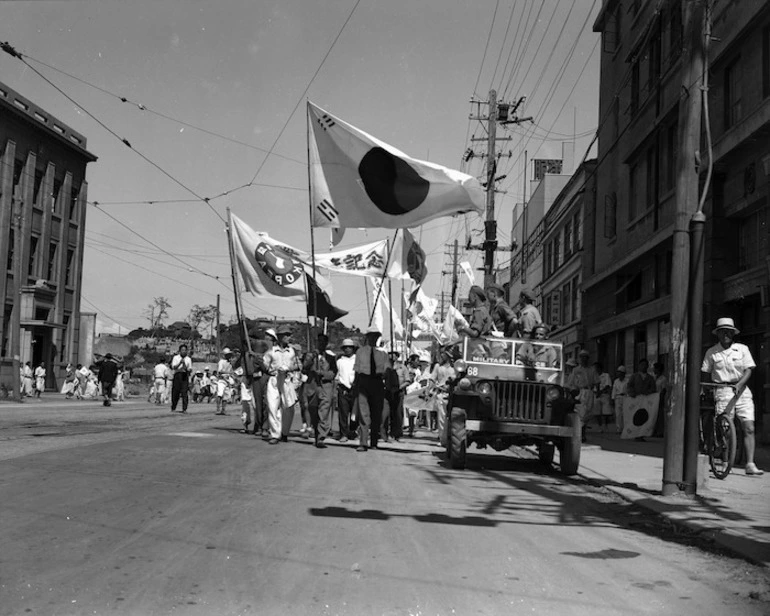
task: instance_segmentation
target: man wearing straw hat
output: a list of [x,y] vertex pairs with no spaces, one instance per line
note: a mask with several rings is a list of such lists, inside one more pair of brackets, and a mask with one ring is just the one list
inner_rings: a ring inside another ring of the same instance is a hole
[[377,327],[373,325],[367,329],[365,336],[365,343],[356,352],[355,367],[359,420],[359,445],[356,451],[363,452],[367,451],[368,447],[376,448],[379,436],[379,429],[384,399],[384,384],[383,379],[385,371],[388,366],[388,359],[385,351],[375,347],[382,334]]
[[353,340],[349,338],[343,340],[341,345],[342,355],[337,360],[337,394],[339,429],[339,441],[343,443],[352,438],[351,429],[351,419],[353,414],[356,391],[354,387],[355,375],[355,354],[358,344]]
[[704,379],[724,386],[717,386],[714,393],[716,414],[726,412],[731,416],[737,415],[743,426],[746,459],[745,474],[756,476],[764,474],[754,463],[755,443],[755,412],[752,394],[747,384],[756,365],[747,346],[733,341],[740,332],[736,327],[732,318],[723,317],[718,319],[716,326],[712,333],[718,338],[719,342],[707,350],[701,368]]
[[269,377],[266,394],[269,411],[270,444],[276,444],[281,441],[286,442],[294,414],[294,409],[298,399],[292,376],[296,376],[300,369],[300,362],[293,347],[289,344],[292,331],[288,325],[283,325],[277,329],[278,344],[264,355],[263,362]]

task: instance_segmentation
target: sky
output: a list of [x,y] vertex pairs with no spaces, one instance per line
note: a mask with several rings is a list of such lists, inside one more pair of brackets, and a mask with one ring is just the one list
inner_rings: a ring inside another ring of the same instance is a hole
[[[81,310],[97,312],[97,331],[120,333],[149,325],[144,311],[156,296],[170,300],[169,321],[185,320],[192,306],[214,304],[220,294],[223,321],[233,319],[235,311],[224,219],[228,208],[255,229],[304,250],[310,249],[306,119],[306,99],[412,156],[480,176],[485,174],[482,159],[461,160],[468,147],[484,153],[487,144],[469,140],[487,136],[483,124],[468,117],[478,109],[469,100],[487,100],[490,88],[506,103],[527,96],[519,116],[533,116],[533,122],[498,129],[498,150],[513,154],[500,160],[496,211],[501,245],[509,243],[514,206],[523,199],[524,158],[561,158],[562,142],[574,139],[576,163],[583,159],[598,124],[599,36],[591,30],[602,0],[388,0],[259,0],[164,0],[121,2],[73,0],[0,2],[0,40],[9,42],[38,70],[76,102],[70,101],[19,60],[0,53],[0,80],[84,135],[98,161],[87,166],[88,202]],[[476,244],[484,238],[481,217],[476,215],[436,219],[412,231],[429,257],[425,291],[432,296],[450,289],[451,247],[459,239],[461,260],[482,268],[482,252],[463,250],[468,236]],[[334,274],[332,301],[350,313],[341,322],[364,329],[370,320],[362,278]],[[304,304],[243,295],[246,317],[306,318]],[[392,230],[348,230],[340,248],[393,236]],[[328,229],[314,231],[318,252],[329,249]],[[131,143],[133,151],[88,115]],[[498,252],[498,265],[505,266],[510,253]],[[194,196],[209,198],[251,184],[205,203]],[[461,273],[461,293],[471,282]]]

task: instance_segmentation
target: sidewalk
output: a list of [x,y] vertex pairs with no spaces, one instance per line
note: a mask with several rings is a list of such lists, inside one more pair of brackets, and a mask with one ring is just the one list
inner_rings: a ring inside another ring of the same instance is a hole
[[755,456],[756,465],[767,472],[761,477],[745,476],[742,464],[723,480],[714,479],[709,470],[707,485],[693,498],[682,495],[662,497],[663,438],[650,438],[643,442],[623,440],[615,433],[599,433],[595,427],[588,435],[588,442],[583,445],[579,474],[588,481],[606,488],[628,501],[662,515],[673,523],[705,536],[721,547],[756,564],[770,567],[770,448],[758,447]]

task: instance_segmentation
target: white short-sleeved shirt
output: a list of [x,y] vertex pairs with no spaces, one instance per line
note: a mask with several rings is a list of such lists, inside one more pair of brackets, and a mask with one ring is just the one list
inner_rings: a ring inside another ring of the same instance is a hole
[[338,378],[339,383],[349,389],[352,388],[355,377],[355,355],[349,356],[351,357],[343,356],[337,359]]
[[719,342],[707,350],[702,364],[701,371],[710,374],[715,383],[725,383],[734,384],[738,382],[747,368],[754,368],[756,365],[747,346],[740,343],[734,343],[726,350]]

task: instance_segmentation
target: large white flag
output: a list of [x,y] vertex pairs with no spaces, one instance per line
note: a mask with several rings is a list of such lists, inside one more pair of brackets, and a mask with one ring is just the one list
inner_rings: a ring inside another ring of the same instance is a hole
[[[354,275],[377,277],[382,277],[385,273],[385,267],[387,260],[387,239],[376,242],[370,243],[329,253],[316,254],[315,260],[316,266],[332,271]],[[306,259],[312,258],[308,254]]]
[[384,335],[390,332],[391,319],[392,319],[393,337],[405,339],[405,329],[398,315],[393,311],[385,289],[380,292],[380,287],[383,280],[372,278],[372,293],[373,301],[376,302],[372,324],[377,326]]
[[484,192],[476,179],[469,175],[432,163],[415,159],[308,102],[310,187],[314,226],[340,228],[361,228],[378,227],[391,229],[414,227],[436,218],[470,212],[483,213],[485,201]]
[[434,298],[427,296],[422,289],[422,287],[418,287],[416,291],[411,296],[409,310],[412,315],[412,322],[418,330],[435,333],[437,328],[434,320],[434,316],[439,302]]
[[[295,250],[271,238],[268,234],[256,231],[235,215],[230,213],[232,243],[238,267],[247,290],[256,295],[272,295],[292,300],[305,302],[306,295],[304,274],[312,274],[312,270],[300,257]],[[324,291],[328,290],[329,282],[316,274],[316,281]]]

